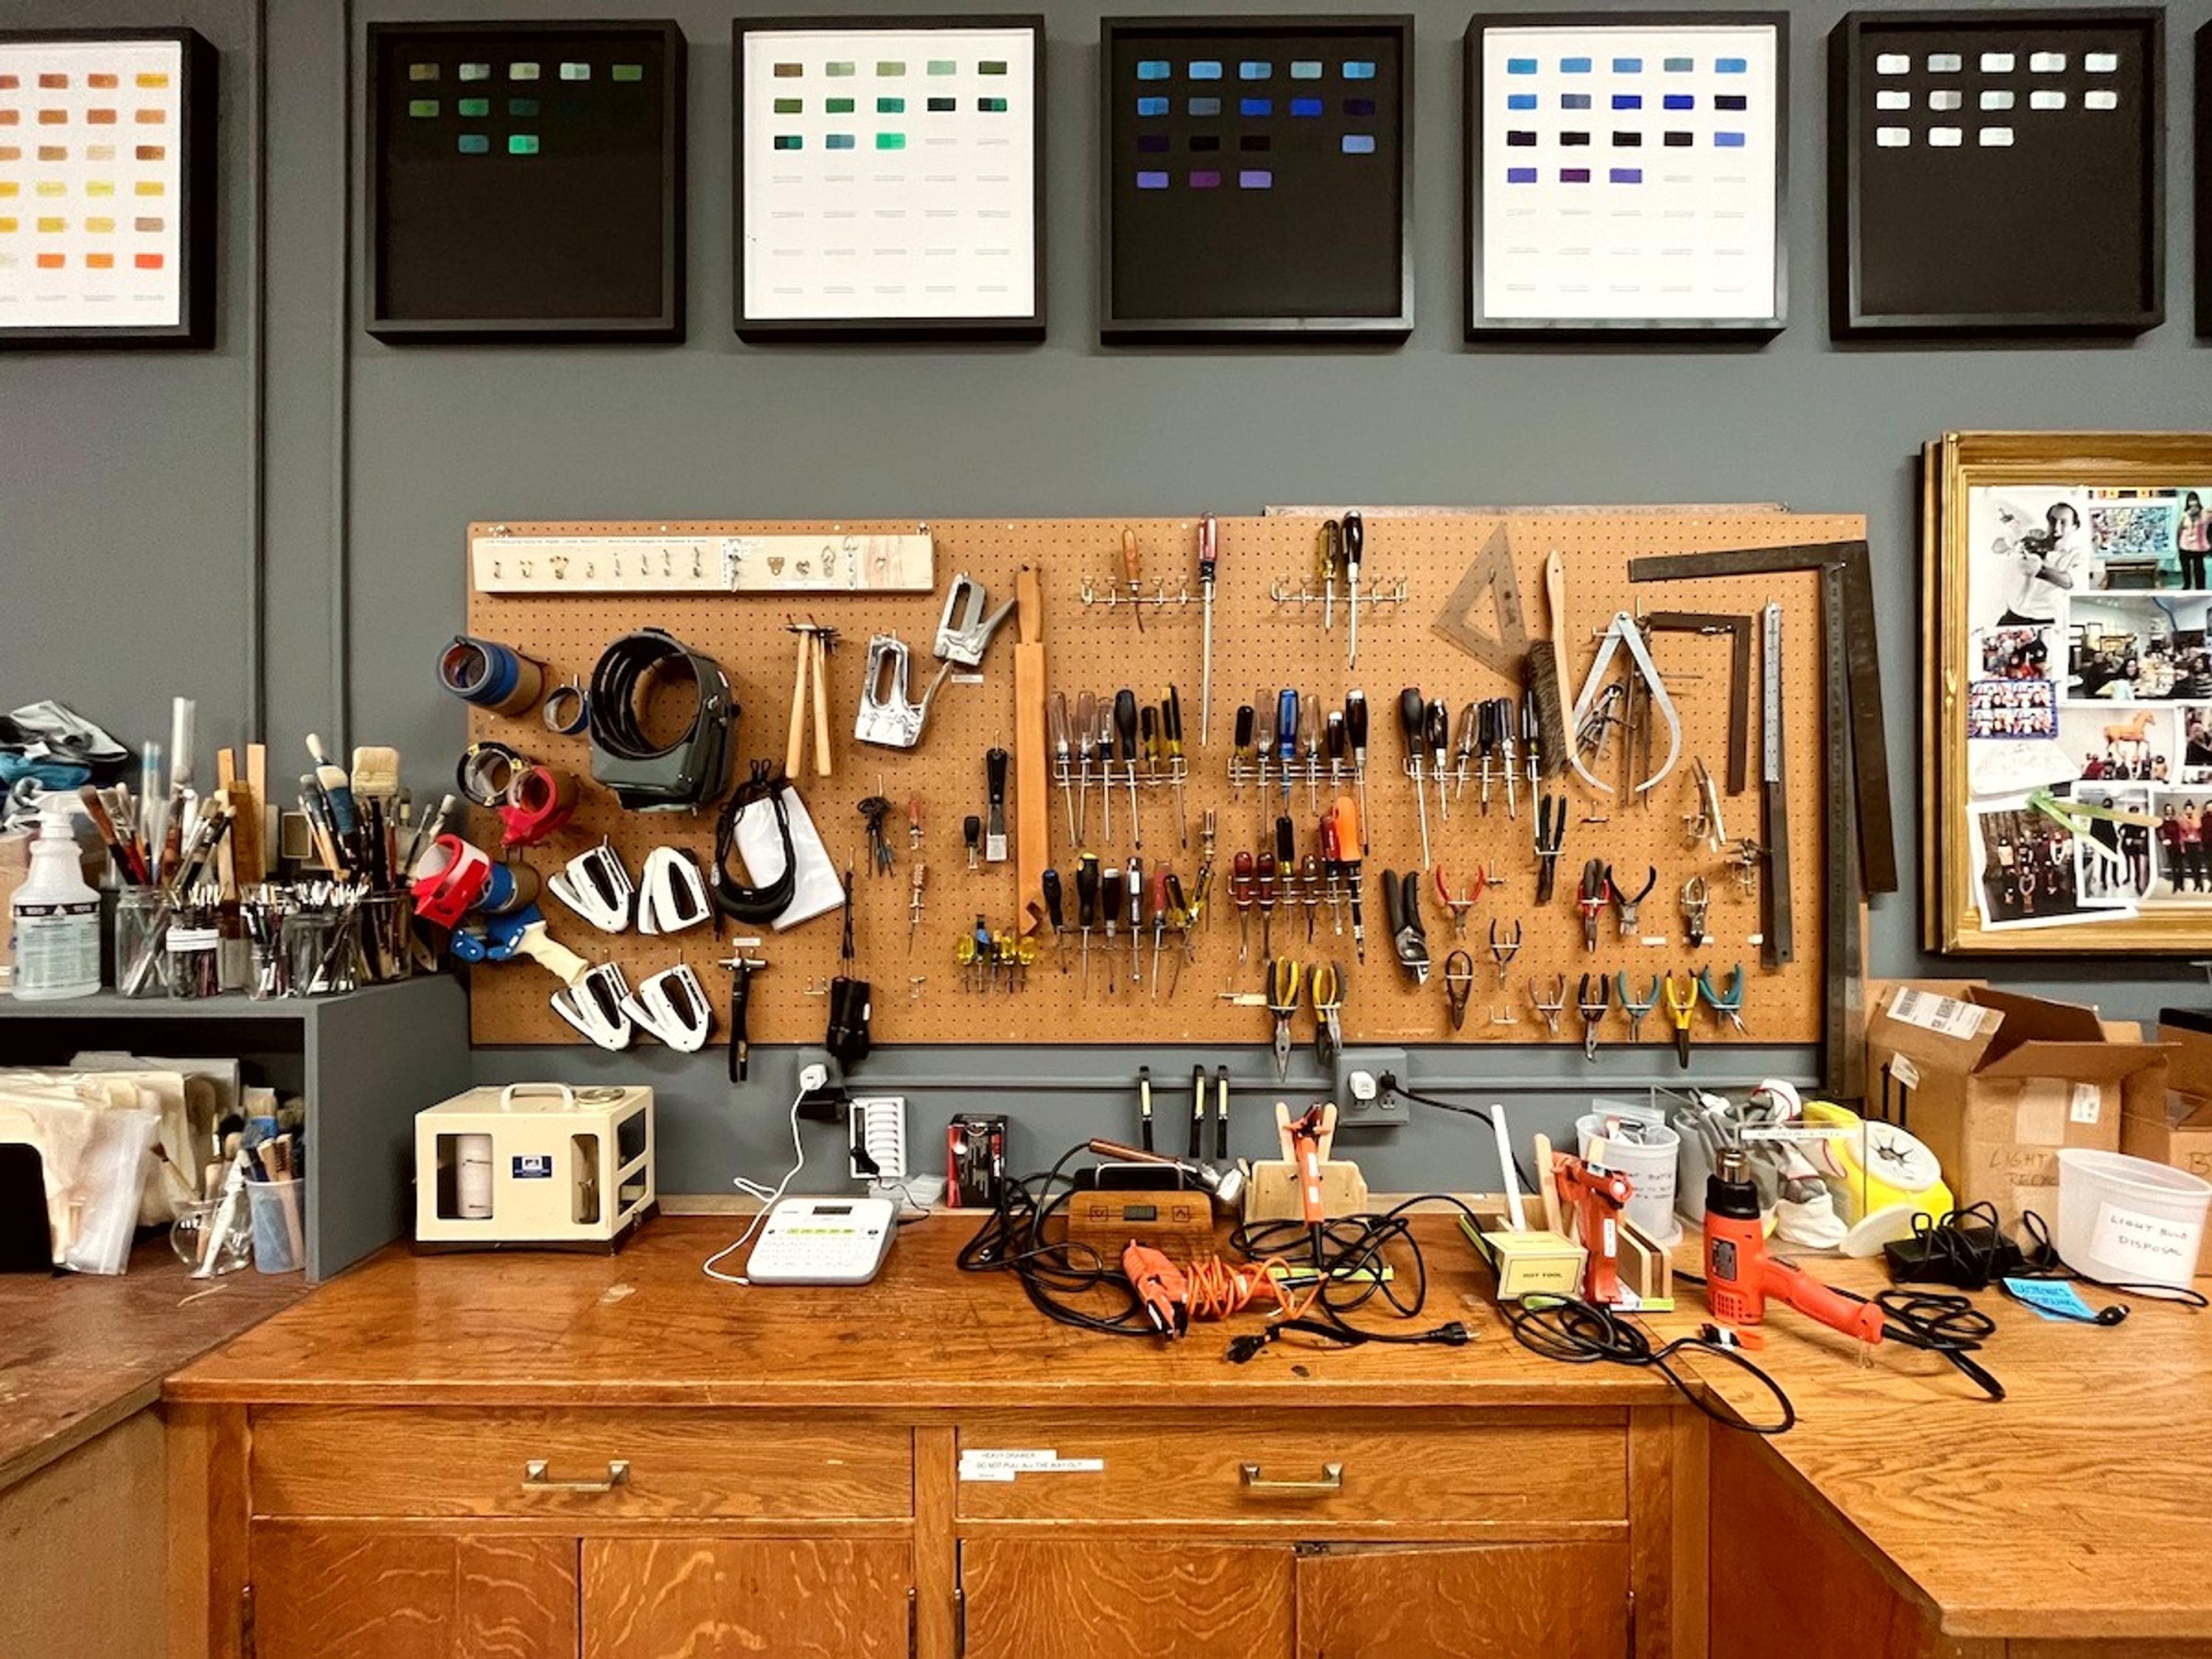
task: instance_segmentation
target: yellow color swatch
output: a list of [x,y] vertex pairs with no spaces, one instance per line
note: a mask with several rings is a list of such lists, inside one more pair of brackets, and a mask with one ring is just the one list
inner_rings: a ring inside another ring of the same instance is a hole
[[18,219],[12,217],[0,217],[0,234],[12,234],[16,233],[20,227]]
[[138,88],[150,89],[166,88],[170,83],[170,77],[167,72],[140,72],[135,77],[135,83]]
[[165,195],[165,185],[160,181],[139,181],[134,186],[134,193],[140,198],[158,198]]
[[94,180],[87,182],[84,192],[89,197],[112,197],[116,191],[112,180]]
[[59,217],[42,217],[37,220],[37,229],[41,234],[59,234],[66,228],[66,219]]
[[61,181],[51,180],[41,180],[35,186],[36,194],[42,198],[60,198],[67,193],[66,185]]
[[116,221],[111,217],[94,217],[85,220],[85,229],[90,234],[112,234],[116,228]]

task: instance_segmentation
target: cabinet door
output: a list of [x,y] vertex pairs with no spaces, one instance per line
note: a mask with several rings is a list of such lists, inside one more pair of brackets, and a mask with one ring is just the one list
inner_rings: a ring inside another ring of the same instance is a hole
[[251,1559],[256,1659],[575,1659],[579,1652],[578,1546],[574,1538],[398,1534],[306,1525],[263,1523],[253,1528]]
[[1297,1562],[1297,1659],[1623,1659],[1630,1653],[1629,1553],[1626,1541],[1474,1547],[1308,1546]]
[[584,1659],[908,1659],[910,1631],[911,1548],[902,1539],[674,1539],[586,1538],[582,1544]]
[[994,1539],[966,1541],[961,1552],[967,1659],[1289,1659],[1293,1652],[1294,1552],[1292,1546],[1224,1546],[1121,1541],[1109,1539],[1070,1543]]

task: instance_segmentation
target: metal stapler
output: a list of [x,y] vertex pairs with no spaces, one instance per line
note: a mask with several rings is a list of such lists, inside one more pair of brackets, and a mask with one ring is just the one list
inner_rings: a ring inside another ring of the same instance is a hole
[[897,750],[917,747],[933,699],[956,668],[978,670],[993,635],[1015,608],[1012,598],[986,615],[988,596],[982,585],[963,572],[953,578],[936,636],[933,653],[940,665],[918,704],[908,701],[910,650],[896,635],[877,635],[870,640],[855,736],[860,742]]

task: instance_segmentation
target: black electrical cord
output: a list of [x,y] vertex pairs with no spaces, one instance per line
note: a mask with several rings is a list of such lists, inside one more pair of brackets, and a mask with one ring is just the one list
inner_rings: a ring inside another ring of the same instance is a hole
[[[1611,1309],[1576,1297],[1529,1297],[1503,1310],[1510,1330],[1521,1345],[1544,1358],[1567,1364],[1610,1363],[1656,1370],[1694,1407],[1720,1426],[1769,1437],[1787,1432],[1797,1421],[1794,1404],[1777,1380],[1739,1351],[1702,1336],[1686,1336],[1656,1346],[1649,1334]],[[1747,1373],[1765,1389],[1780,1407],[1778,1419],[1765,1423],[1745,1420],[1711,1403],[1670,1362],[1685,1350],[1710,1354]]]
[[[1496,1121],[1492,1113],[1486,1109],[1444,1101],[1411,1091],[1393,1076],[1385,1076],[1383,1083],[1408,1101],[1453,1114],[1475,1118],[1496,1129]],[[1515,1172],[1524,1191],[1534,1194],[1540,1191],[1538,1184],[1522,1164],[1517,1150],[1513,1155]]]
[[[593,777],[613,792],[626,811],[659,811],[693,809],[720,793],[729,775],[729,729],[738,714],[725,673],[712,659],[693,651],[665,630],[648,627],[619,637],[606,647],[593,667],[586,705]],[[657,744],[643,732],[640,696],[650,678],[665,668],[689,675],[696,690],[697,706],[687,732],[668,745]]]
[[[712,887],[716,908],[732,921],[767,924],[789,908],[796,890],[797,875],[794,842],[784,791],[786,779],[771,761],[752,762],[750,779],[730,793],[717,818]],[[735,828],[744,811],[764,800],[770,804],[782,851],[782,866],[777,879],[759,887],[739,883],[730,872],[729,861],[735,847]]]

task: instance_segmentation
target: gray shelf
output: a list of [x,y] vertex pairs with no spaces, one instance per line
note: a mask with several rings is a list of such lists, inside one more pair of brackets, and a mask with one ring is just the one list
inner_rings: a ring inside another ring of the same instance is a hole
[[[53,1065],[95,1042],[182,1057],[234,1056],[250,1060],[278,1087],[301,1094],[307,1109],[307,1279],[319,1283],[412,1229],[413,1121],[417,1112],[468,1088],[471,1079],[466,993],[457,977],[441,975],[370,988],[339,997],[257,1001],[243,995],[187,1000],[124,999],[113,992],[57,1002],[22,1002],[0,996],[0,1063]],[[251,1036],[237,1030],[239,1021],[253,1024]]]

